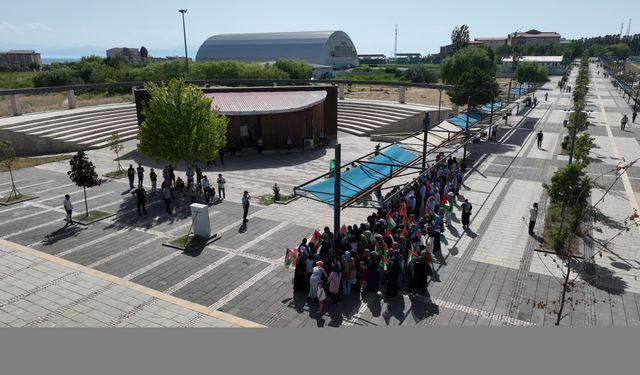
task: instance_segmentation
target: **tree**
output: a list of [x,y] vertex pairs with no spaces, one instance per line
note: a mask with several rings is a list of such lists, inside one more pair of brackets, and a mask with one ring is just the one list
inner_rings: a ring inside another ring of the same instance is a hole
[[145,46],[141,46],[139,51],[140,55],[141,58],[144,59],[148,57],[148,51],[146,47]]
[[197,160],[210,160],[217,156],[220,149],[226,145],[226,130],[228,119],[217,110],[211,108],[211,101],[196,86],[187,84],[181,80],[171,80],[168,85],[162,84],[161,86],[151,83],[145,85],[151,100],[143,105],[143,112],[144,120],[140,128],[139,137],[138,151],[147,156],[161,160],[177,163],[184,160],[191,164]]
[[312,76],[313,70],[311,66],[305,62],[301,61],[291,60],[279,60],[273,65],[278,69],[288,74],[290,79],[308,79]]
[[495,76],[497,66],[495,60],[492,60],[486,50],[482,48],[470,47],[461,50],[446,58],[441,65],[441,79],[446,83],[455,85],[457,80],[461,77],[464,72],[467,72],[473,69],[478,70],[491,76]]
[[490,102],[498,96],[499,92],[499,86],[494,77],[478,69],[472,69],[463,73],[461,77],[456,81],[453,89],[447,92],[452,102],[458,105],[466,105],[468,101],[469,96],[471,100],[471,107]]
[[407,69],[404,73],[405,78],[415,83],[430,83],[437,82],[438,78],[436,73],[426,65],[413,65]]
[[17,190],[13,176],[12,171],[12,166],[15,159],[16,155],[15,151],[11,143],[7,140],[0,140],[0,161],[9,171],[11,180],[12,188],[10,193],[6,200],[7,202],[11,200],[12,194],[14,197],[14,199],[18,199],[22,197],[22,194]]
[[590,150],[594,147],[595,143],[594,144],[595,138],[591,137],[588,133],[582,133],[575,141],[573,156],[576,163],[586,166],[588,166],[591,160],[589,156]]
[[522,82],[533,83],[537,84],[544,83],[549,81],[547,69],[539,63],[526,62],[518,64],[516,72],[516,78],[518,82]]
[[469,29],[467,25],[463,24],[462,26],[456,26],[453,30],[451,34],[451,41],[453,45],[453,51],[456,52],[465,48],[469,45],[470,37]]
[[108,141],[109,146],[111,151],[115,152],[116,154],[117,166],[116,172],[123,172],[124,170],[120,163],[119,156],[119,152],[123,150],[125,148],[124,147],[120,138],[119,133],[115,132],[113,133],[112,133]]
[[73,182],[79,187],[83,187],[84,193],[86,216],[89,215],[86,191],[86,188],[91,188],[95,186],[99,186],[101,182],[95,170],[93,163],[89,161],[84,151],[79,151],[76,155],[71,158],[70,162],[71,170],[67,172],[68,175]]
[[614,57],[621,60],[625,60],[630,56],[631,52],[631,51],[628,45],[624,44],[616,44],[618,45],[614,45],[607,47],[607,52],[611,54]]

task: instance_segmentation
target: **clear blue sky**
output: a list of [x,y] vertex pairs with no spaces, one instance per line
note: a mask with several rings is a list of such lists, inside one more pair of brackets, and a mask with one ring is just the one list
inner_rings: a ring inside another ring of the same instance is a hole
[[186,8],[187,39],[190,57],[194,57],[199,45],[210,35],[229,33],[292,31],[343,30],[352,38],[359,53],[383,53],[389,55],[393,52],[395,24],[398,24],[398,52],[418,52],[425,54],[438,52],[438,46],[449,43],[451,30],[457,25],[469,24],[472,38],[502,36],[517,30],[525,31],[532,28],[544,31],[558,31],[563,37],[572,38],[618,33],[623,21],[625,35],[629,17],[638,17],[631,24],[631,34],[640,33],[640,0],[612,0],[601,2],[570,0],[502,0],[486,1],[460,0],[454,1],[408,0],[382,1],[334,0],[312,1],[290,0],[181,0],[119,0],[99,1],[75,0],[3,0],[0,15],[0,50],[13,49],[37,49],[45,57],[76,57],[93,53],[104,55],[107,48],[120,46],[135,47],[146,46],[154,56],[183,54],[182,24],[178,9]]

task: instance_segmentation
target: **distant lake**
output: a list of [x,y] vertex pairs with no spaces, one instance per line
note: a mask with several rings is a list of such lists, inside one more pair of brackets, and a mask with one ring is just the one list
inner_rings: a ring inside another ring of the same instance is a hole
[[64,57],[60,57],[58,58],[42,58],[42,63],[45,64],[49,64],[55,62],[73,62],[80,61],[80,58],[75,58],[68,57],[70,58]]

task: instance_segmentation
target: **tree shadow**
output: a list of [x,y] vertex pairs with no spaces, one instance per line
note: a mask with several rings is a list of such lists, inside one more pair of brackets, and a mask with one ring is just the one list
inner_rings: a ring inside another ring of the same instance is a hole
[[120,230],[125,229],[134,230],[137,228],[150,229],[158,225],[167,223],[172,224],[183,221],[191,217],[189,204],[191,203],[187,194],[182,192],[174,192],[175,197],[172,201],[173,214],[167,214],[163,200],[159,195],[149,194],[146,203],[146,208],[147,214],[140,216],[137,213],[136,199],[133,197],[126,198],[121,202],[111,223],[105,228]]
[[77,236],[80,232],[84,230],[84,228],[76,225],[70,227],[68,226],[64,226],[46,235],[42,241],[42,246],[50,246],[58,242],[58,241],[68,239]]
[[[595,222],[601,223],[609,228],[615,229],[617,230],[621,230],[625,228],[624,224],[606,215],[600,210],[595,210],[590,214]],[[597,230],[600,232],[602,230]]]
[[606,267],[590,262],[586,262],[582,260],[572,260],[574,271],[579,274],[582,279],[588,284],[595,288],[606,292],[613,295],[620,295],[625,294],[628,284],[625,280],[614,274],[613,271]]

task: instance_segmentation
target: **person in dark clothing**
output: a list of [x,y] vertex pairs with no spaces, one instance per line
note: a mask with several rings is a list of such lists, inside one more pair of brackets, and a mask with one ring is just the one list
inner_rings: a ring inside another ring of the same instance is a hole
[[375,252],[371,252],[370,261],[368,266],[367,275],[367,288],[368,292],[377,293],[379,288],[379,262],[377,254]]
[[414,276],[416,289],[418,294],[424,294],[427,288],[427,276],[431,274],[431,268],[429,263],[430,261],[429,256],[427,252],[423,250],[417,258],[414,267]]
[[537,148],[540,149],[542,148],[543,134],[544,133],[540,130],[538,134],[537,132]]
[[175,188],[176,182],[176,177],[174,171],[174,169],[172,165],[169,165],[168,169],[168,173],[170,184],[169,188]]
[[250,196],[248,192],[249,191],[244,191],[242,199],[243,213],[243,223],[245,223],[248,221],[247,218],[248,212],[250,205]]
[[221,164],[222,165],[224,165],[224,153],[225,153],[224,149],[220,149],[219,152],[219,156]]
[[150,171],[150,180],[152,185],[151,192],[151,193],[155,193],[157,190],[157,175],[153,168],[151,168]]
[[200,169],[198,165],[197,164],[195,170],[197,182],[198,185],[201,185],[201,182],[203,178],[203,174],[201,169]]
[[138,216],[142,215],[141,210],[142,207],[142,213],[147,214],[146,209],[146,192],[142,185],[139,186],[139,187],[134,190],[132,194],[136,197],[137,202],[137,206]]
[[396,296],[398,293],[398,277],[401,271],[400,270],[399,254],[395,251],[394,253],[391,264],[388,269],[387,276],[387,296],[392,297]]
[[235,137],[231,137],[229,144],[231,156],[235,156],[237,146]]
[[127,172],[129,183],[130,189],[134,189],[135,170],[132,165],[131,163],[128,169],[127,168]]
[[635,123],[635,121],[637,117],[637,113],[634,109],[634,112],[632,114],[632,123]]
[[144,169],[141,165],[140,163],[137,168],[138,182],[138,186],[142,186],[143,183]]
[[294,275],[293,286],[294,291],[306,291],[307,285],[307,277],[305,269],[306,269],[306,256],[300,253],[296,262]]

